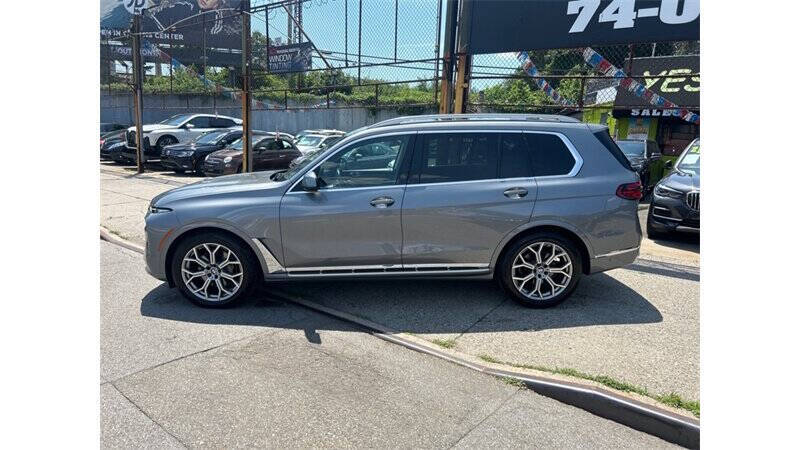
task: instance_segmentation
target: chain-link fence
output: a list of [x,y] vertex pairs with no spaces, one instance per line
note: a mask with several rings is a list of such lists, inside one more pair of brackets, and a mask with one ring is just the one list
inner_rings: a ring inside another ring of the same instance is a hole
[[[145,65],[143,115],[146,123],[181,112],[211,112],[241,117],[242,58],[242,14],[248,14],[250,25],[252,112],[271,110],[365,108],[370,110],[390,109],[401,115],[435,111],[438,99],[439,46],[442,24],[442,0],[316,0],[252,1],[248,8],[240,8],[238,0],[219,1],[216,12],[207,12],[198,7],[204,2],[164,0],[155,15],[146,10],[142,17],[162,27],[158,34],[146,27],[142,37],[142,52]],[[120,121],[130,123],[129,117],[133,117],[131,43],[130,30],[104,30],[101,41],[101,89],[103,121]],[[159,19],[158,13],[181,7],[186,3],[196,5],[187,19],[170,22]]]
[[[275,120],[258,118],[271,111],[362,110],[371,113],[366,118],[348,122],[353,128],[390,115],[429,113],[439,110],[444,28],[443,0],[278,0],[243,2],[236,0],[203,1],[193,0],[161,0],[154,11],[142,14],[151,27],[142,34],[142,52],[145,64],[143,118],[148,124],[181,112],[214,113],[241,117],[243,16],[248,15],[250,27],[252,110],[258,125]],[[699,111],[699,95],[686,95],[699,91],[699,41],[588,47],[604,61],[589,60],[586,48],[524,51],[523,59],[516,53],[473,55],[466,79],[469,86],[465,112],[541,112],[570,114],[600,110],[617,110],[651,107],[654,111],[677,110]],[[103,28],[101,43],[101,115],[104,122],[133,123],[131,44],[130,31],[116,23],[117,28]],[[634,83],[607,69],[609,65],[624,72]],[[651,87],[661,93],[661,100],[651,97]],[[677,60],[694,54],[696,63]],[[189,10],[169,15],[172,10],[192,6]],[[202,9],[212,3],[215,9]],[[295,126],[285,125],[290,133]]]

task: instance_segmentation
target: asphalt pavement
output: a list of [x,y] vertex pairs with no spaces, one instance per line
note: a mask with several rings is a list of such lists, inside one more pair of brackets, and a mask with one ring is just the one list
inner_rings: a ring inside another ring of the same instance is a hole
[[197,308],[145,272],[141,255],[105,242],[101,244],[101,426],[103,447],[388,447],[525,447],[660,448],[671,444],[495,378],[385,342],[350,324],[257,294],[236,309],[214,310]]

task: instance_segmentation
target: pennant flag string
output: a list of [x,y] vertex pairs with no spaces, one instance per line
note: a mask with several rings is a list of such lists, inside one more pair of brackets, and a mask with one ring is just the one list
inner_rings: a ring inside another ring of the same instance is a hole
[[669,101],[632,78],[626,75],[624,71],[616,67],[598,53],[591,48],[588,47],[583,50],[583,57],[585,61],[597,71],[608,76],[613,76],[619,84],[620,88],[624,89],[636,96],[645,100],[654,106],[663,107],[666,109],[677,109],[681,118],[688,122],[699,125],[700,122],[699,115],[674,103]]
[[522,68],[524,72],[533,78],[539,89],[553,101],[563,106],[575,106],[575,104],[561,95],[545,80],[541,76],[539,72],[526,51],[522,51],[515,54],[522,65]]

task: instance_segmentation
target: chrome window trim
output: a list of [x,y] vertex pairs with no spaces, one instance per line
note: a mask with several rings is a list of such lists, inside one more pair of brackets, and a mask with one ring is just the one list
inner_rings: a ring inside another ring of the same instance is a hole
[[[402,132],[397,132],[379,133],[355,139],[341,146],[341,148],[332,147],[329,154],[323,156],[323,158],[309,169],[299,174],[298,178],[285,193],[288,194],[306,194],[310,191],[293,191],[295,187],[299,184],[307,172],[314,170],[341,150],[348,148],[352,145],[369,139],[393,136],[402,135],[414,136],[418,133],[415,131],[404,131]],[[318,191],[332,192],[346,190],[384,188],[388,186],[405,186],[401,184],[393,183],[384,185],[349,188],[321,189]]]

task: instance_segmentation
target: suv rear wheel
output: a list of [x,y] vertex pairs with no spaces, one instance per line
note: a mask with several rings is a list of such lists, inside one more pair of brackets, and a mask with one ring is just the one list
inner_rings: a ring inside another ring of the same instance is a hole
[[499,266],[499,281],[505,290],[524,306],[535,308],[544,308],[557,305],[569,297],[576,287],[582,272],[581,260],[578,251],[571,241],[556,233],[540,232],[526,237],[515,242],[506,253]]
[[258,265],[254,261],[250,253],[237,242],[222,234],[210,232],[189,237],[178,244],[171,264],[172,278],[184,296],[197,305],[205,307],[221,307],[232,306],[250,291],[257,276]]

